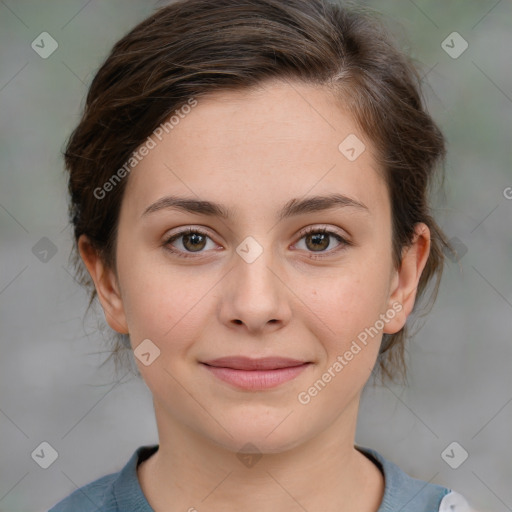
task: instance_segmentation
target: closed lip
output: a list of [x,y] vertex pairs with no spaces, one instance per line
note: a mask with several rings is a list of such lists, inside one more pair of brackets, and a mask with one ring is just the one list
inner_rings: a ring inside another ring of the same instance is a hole
[[235,369],[240,370],[270,370],[277,369],[300,366],[308,363],[308,361],[279,357],[274,357],[260,358],[258,359],[240,356],[229,356],[206,361],[202,363],[211,366]]

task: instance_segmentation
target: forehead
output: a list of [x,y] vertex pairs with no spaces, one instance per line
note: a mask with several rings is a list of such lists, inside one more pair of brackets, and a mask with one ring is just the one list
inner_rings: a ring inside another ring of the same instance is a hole
[[373,213],[387,209],[388,193],[376,161],[372,145],[359,128],[355,120],[327,88],[299,83],[268,82],[250,90],[218,92],[208,96],[196,98],[197,105],[179,117],[179,122],[160,136],[161,140],[153,136],[156,145],[131,172],[125,196],[130,198],[130,209],[141,214],[147,206],[167,193],[187,195],[223,203],[235,212],[254,209],[279,208],[291,198],[337,192],[350,196],[366,204]]

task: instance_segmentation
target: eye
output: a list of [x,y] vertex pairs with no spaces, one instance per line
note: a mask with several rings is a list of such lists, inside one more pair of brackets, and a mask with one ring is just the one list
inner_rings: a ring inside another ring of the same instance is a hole
[[[336,232],[325,228],[318,228],[312,227],[302,232],[300,241],[304,238],[306,249],[315,253],[319,253],[327,252],[327,255],[330,255],[346,248],[346,246],[352,245],[350,242]],[[330,239],[331,237],[336,239],[340,243],[335,249],[328,251],[325,250],[332,245]],[[322,254],[313,254],[311,258],[321,258],[325,256]]]
[[[325,257],[344,249],[352,243],[347,240],[336,232],[325,228],[312,227],[302,231],[300,241],[305,240],[306,250],[315,253],[327,253],[326,255],[322,254],[311,254],[312,259]],[[211,240],[207,233],[200,229],[191,227],[174,234],[169,238],[167,238],[163,245],[171,252],[179,257],[190,258],[195,253],[201,254],[207,248],[208,240]],[[338,242],[338,246],[332,250],[326,251],[331,245],[331,238],[333,238]],[[181,247],[175,247],[174,242],[178,240]]]
[[[164,242],[164,246],[170,251],[180,257],[193,257],[186,253],[201,253],[207,244],[207,239],[211,239],[205,232],[197,228],[189,228],[173,235]],[[176,248],[172,243],[179,239],[183,239],[178,243],[183,248]]]

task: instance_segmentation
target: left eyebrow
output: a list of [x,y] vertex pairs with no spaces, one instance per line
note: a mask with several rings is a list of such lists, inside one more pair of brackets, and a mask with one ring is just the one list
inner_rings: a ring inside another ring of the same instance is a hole
[[349,207],[354,208],[363,213],[370,214],[369,208],[363,203],[347,196],[339,194],[332,194],[327,196],[312,196],[301,199],[296,198],[289,201],[278,214],[278,219],[281,220],[297,215],[317,212],[339,208]]
[[[290,217],[307,213],[313,213],[337,208],[352,207],[363,213],[370,214],[369,208],[363,203],[347,196],[339,194],[332,194],[327,196],[312,196],[301,199],[295,198],[289,201],[278,213],[277,217],[280,221]],[[161,198],[146,208],[140,217],[143,217],[151,213],[166,209],[176,209],[195,214],[220,217],[224,219],[229,219],[234,217],[235,212],[223,205],[209,201],[183,197],[171,196],[166,196]]]

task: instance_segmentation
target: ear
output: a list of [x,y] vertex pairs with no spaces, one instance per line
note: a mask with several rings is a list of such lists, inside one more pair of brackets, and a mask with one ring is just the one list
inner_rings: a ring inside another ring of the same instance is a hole
[[86,235],[80,235],[78,242],[78,246],[81,257],[93,281],[108,324],[114,330],[122,334],[128,334],[127,324],[122,299],[116,277],[114,271],[107,267],[95,248],[91,245],[90,241]]
[[430,231],[427,225],[423,223],[416,223],[415,230],[412,246],[404,248],[402,252],[402,262],[399,270],[394,271],[390,288],[390,293],[388,304],[388,309],[394,310],[397,314],[386,325],[382,332],[392,334],[397,332],[404,326],[406,321],[414,306],[419,281],[424,268],[427,262],[430,251]]

